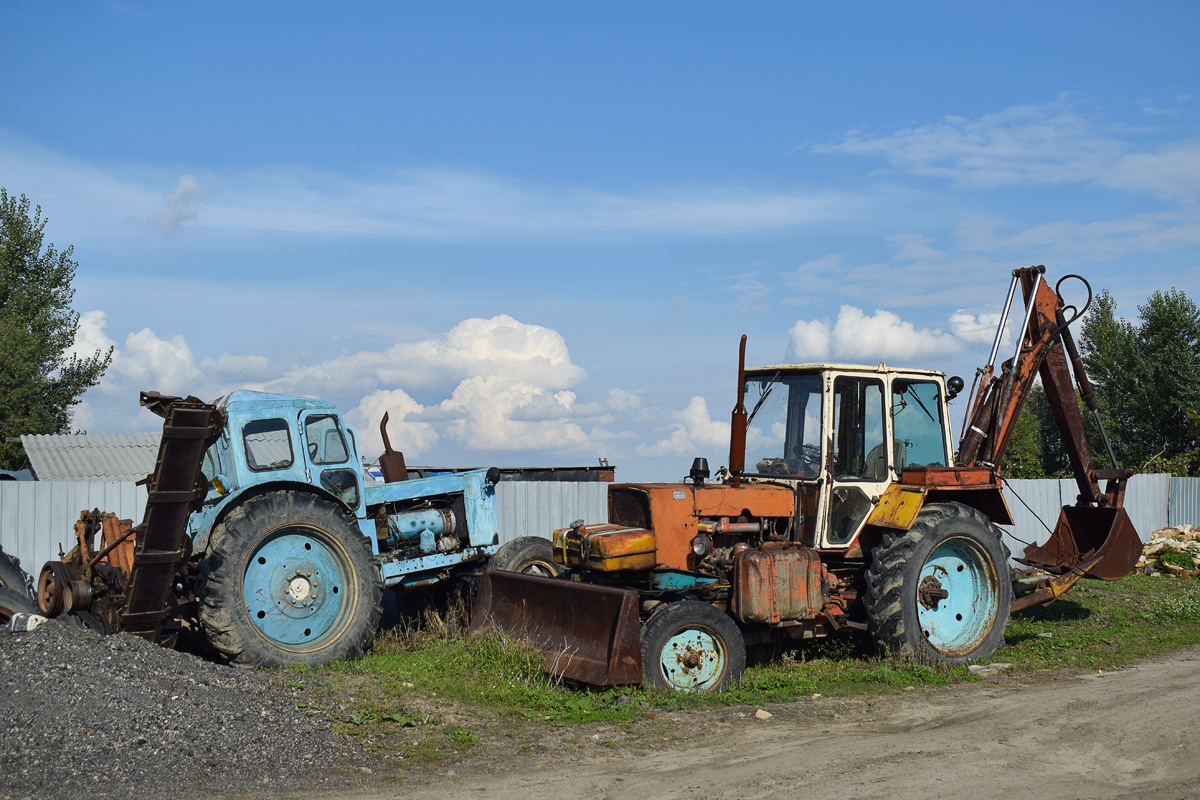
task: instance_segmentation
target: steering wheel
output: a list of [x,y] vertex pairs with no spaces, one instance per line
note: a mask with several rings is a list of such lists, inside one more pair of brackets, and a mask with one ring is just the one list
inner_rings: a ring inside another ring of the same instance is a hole
[[790,472],[803,476],[814,476],[820,473],[820,447],[813,444],[801,444],[794,447],[788,460],[788,467]]

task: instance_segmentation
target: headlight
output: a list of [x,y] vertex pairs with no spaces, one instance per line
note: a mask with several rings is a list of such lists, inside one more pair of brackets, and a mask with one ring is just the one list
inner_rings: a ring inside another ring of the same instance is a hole
[[706,556],[712,551],[713,545],[711,538],[707,535],[703,534],[699,534],[692,540],[691,545],[692,550],[697,556],[702,557]]

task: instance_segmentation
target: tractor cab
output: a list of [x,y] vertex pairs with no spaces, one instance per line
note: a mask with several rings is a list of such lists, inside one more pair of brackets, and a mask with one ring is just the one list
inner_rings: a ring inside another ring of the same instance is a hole
[[746,454],[742,477],[751,482],[785,482],[794,486],[797,494],[796,521],[803,544],[820,549],[843,550],[849,548],[881,497],[906,467],[947,467],[952,456],[944,373],[934,371],[890,368],[881,363],[877,367],[842,364],[813,364],[757,367],[745,370],[745,403],[747,407]]

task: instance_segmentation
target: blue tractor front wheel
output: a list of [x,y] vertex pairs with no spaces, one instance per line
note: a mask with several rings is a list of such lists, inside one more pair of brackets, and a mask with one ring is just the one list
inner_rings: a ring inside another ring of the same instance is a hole
[[373,638],[381,611],[382,583],[369,543],[348,513],[334,502],[302,491],[278,491],[251,498],[229,514],[214,530],[198,583],[201,621],[210,644],[231,661],[247,665],[276,666],[296,662],[319,664],[360,655]]
[[865,576],[867,594],[865,602],[873,636],[881,648],[892,655],[920,663],[955,664],[991,657],[1004,640],[1012,598],[1009,552],[998,529],[979,511],[957,502],[926,505],[908,533],[887,533],[872,554],[872,563]]

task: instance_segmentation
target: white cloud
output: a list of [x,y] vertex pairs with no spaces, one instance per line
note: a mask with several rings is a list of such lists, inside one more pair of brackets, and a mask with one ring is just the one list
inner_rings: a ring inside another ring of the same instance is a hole
[[[989,343],[993,341],[995,336],[995,331],[1001,317],[1000,313],[973,315],[960,310],[952,314],[949,320],[950,328],[954,335],[965,342],[974,343]],[[1020,297],[1016,296],[1015,301],[1020,303]]]
[[537,185],[486,172],[446,168],[398,168],[361,175],[290,166],[219,170],[206,180],[144,168],[106,169],[0,134],[0,160],[12,185],[36,187],[43,206],[56,208],[56,218],[81,236],[134,236],[148,219],[163,233],[178,231],[183,223],[195,231],[251,235],[285,233],[301,235],[394,240],[473,240],[505,238],[549,240],[660,236],[720,237],[754,232],[788,230],[855,217],[865,200],[849,193],[765,191],[734,185],[634,187],[609,193],[570,185]]
[[830,358],[866,363],[873,363],[881,360],[897,363],[920,363],[928,358],[961,352],[963,345],[955,336],[938,329],[916,329],[914,324],[887,310],[877,309],[873,315],[867,315],[862,309],[843,304],[833,325],[827,320],[797,321],[789,335],[788,358],[797,361],[812,361]]
[[[627,431],[611,431],[603,427],[618,421],[613,412],[641,414],[640,401],[636,394],[618,389],[609,391],[607,404],[581,402],[574,388],[587,373],[572,361],[564,338],[556,331],[500,315],[487,319],[465,319],[442,336],[395,344],[381,351],[365,351],[291,369],[262,356],[221,354],[198,362],[183,336],[161,337],[149,328],[127,335],[100,387],[105,393],[125,403],[140,390],[151,389],[170,394],[194,394],[210,400],[240,387],[322,398],[339,404],[362,435],[364,452],[373,455],[383,450],[377,427],[385,411],[390,412],[389,430],[395,447],[418,457],[448,438],[469,450],[526,450],[579,451],[627,437]],[[103,312],[83,314],[76,349],[111,345]],[[420,403],[408,392],[420,390],[435,397],[433,402]]]
[[666,438],[649,445],[642,445],[637,448],[638,455],[647,456],[659,456],[685,454],[696,455],[697,451],[716,448],[728,450],[731,426],[729,422],[712,420],[709,413],[706,400],[699,396],[694,396],[683,410],[672,414],[675,420]]
[[175,232],[184,221],[197,219],[197,214],[194,208],[195,201],[202,195],[202,188],[199,182],[191,175],[185,174],[180,177],[174,190],[163,199],[167,207],[154,220],[155,226],[165,235]]
[[[1047,184],[1092,183],[1129,191],[1150,193],[1166,199],[1194,200],[1200,197],[1200,140],[1177,141],[1149,149],[1113,135],[1121,129],[1078,114],[1073,103],[1059,102],[1050,104],[1018,106],[973,119],[947,115],[940,121],[879,136],[850,130],[840,142],[813,147],[815,152],[884,157],[896,168],[915,174],[945,178],[959,186],[973,188]],[[1157,113],[1147,104],[1145,113]]]
[[418,416],[425,408],[401,389],[376,391],[362,398],[358,406],[346,415],[350,422],[356,426],[360,439],[360,449],[365,457],[372,458],[384,452],[384,444],[378,428],[384,414],[388,413],[388,438],[393,448],[405,454],[409,462],[425,453],[437,443],[439,437],[432,423],[415,421],[407,418]]

